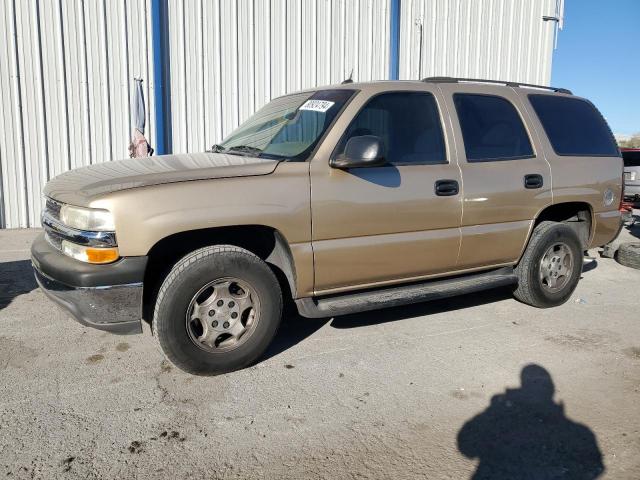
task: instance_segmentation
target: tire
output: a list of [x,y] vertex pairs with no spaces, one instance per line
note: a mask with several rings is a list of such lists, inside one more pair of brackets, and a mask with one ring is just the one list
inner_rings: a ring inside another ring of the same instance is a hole
[[[252,364],[263,354],[276,334],[282,315],[282,293],[276,277],[267,264],[254,254],[244,249],[227,245],[219,245],[199,249],[182,258],[171,270],[160,287],[155,306],[152,327],[154,336],[166,358],[177,367],[189,373],[200,375],[215,375],[240,369]],[[235,332],[237,328],[245,331],[235,336],[225,332]]]
[[[535,227],[525,251],[515,270],[519,282],[514,292],[515,298],[524,303],[540,308],[547,308],[563,304],[568,300],[576,287],[582,271],[583,256],[581,243],[575,231],[566,224],[548,221],[544,221]],[[569,256],[570,265],[566,263]]]
[[616,260],[621,264],[625,266],[637,269],[640,269],[640,243],[636,242],[631,243],[624,243],[620,245],[617,251]]

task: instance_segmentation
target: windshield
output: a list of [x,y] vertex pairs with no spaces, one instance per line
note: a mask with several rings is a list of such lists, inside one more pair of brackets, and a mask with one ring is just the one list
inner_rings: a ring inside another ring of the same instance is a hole
[[242,155],[256,156],[265,158],[300,159],[306,158],[348,100],[354,94],[353,90],[339,89],[300,93],[284,96],[273,100],[257,112],[239,127],[220,144],[213,147],[211,151]]

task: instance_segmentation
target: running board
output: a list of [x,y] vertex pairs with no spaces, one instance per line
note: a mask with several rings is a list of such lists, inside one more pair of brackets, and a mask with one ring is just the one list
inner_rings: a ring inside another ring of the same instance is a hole
[[495,270],[444,279],[438,279],[416,284],[405,285],[373,290],[322,297],[308,297],[295,300],[300,315],[309,318],[324,318],[422,302],[450,297],[518,283],[512,267],[504,267]]

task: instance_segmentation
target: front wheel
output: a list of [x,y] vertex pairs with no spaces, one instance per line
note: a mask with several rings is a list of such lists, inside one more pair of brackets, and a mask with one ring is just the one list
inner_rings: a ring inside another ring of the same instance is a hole
[[548,221],[544,221],[535,227],[523,256],[515,271],[518,278],[518,285],[514,292],[514,296],[524,303],[541,308],[553,307],[564,303],[568,300],[575,289],[579,280],[582,269],[582,249],[580,241],[575,231],[566,224]]
[[279,284],[274,274],[265,262],[249,251],[234,246],[222,245],[199,249],[186,256],[175,265],[164,281],[158,294],[153,319],[153,331],[162,351],[171,362],[179,368],[190,373],[202,375],[213,375],[240,369],[253,363],[263,354],[276,333],[282,315],[282,297]]

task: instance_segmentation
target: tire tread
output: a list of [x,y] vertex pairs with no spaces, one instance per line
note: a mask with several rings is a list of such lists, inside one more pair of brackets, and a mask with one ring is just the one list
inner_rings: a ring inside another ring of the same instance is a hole
[[[513,292],[514,297],[525,304],[540,308],[545,308],[549,306],[548,302],[536,295],[535,289],[529,274],[531,268],[534,267],[538,260],[535,255],[536,247],[554,229],[563,224],[558,222],[548,221],[542,221],[534,228],[524,253],[520,261],[514,271],[518,277],[518,283]],[[575,236],[575,232],[569,230],[568,234]],[[581,257],[575,259],[576,262],[581,262]]]
[[[163,354],[174,364],[178,367],[186,371],[191,369],[172,354],[163,345],[162,335],[158,335],[158,321],[159,309],[168,291],[170,291],[174,283],[181,273],[195,263],[199,262],[213,256],[218,256],[228,254],[241,255],[251,262],[259,266],[264,263],[257,255],[243,248],[231,245],[212,245],[195,250],[185,256],[175,264],[163,281],[156,298],[152,323],[151,328],[152,334],[156,345]],[[282,307],[282,292],[278,287],[277,292],[278,297],[276,300]],[[277,279],[271,270],[269,269],[275,283],[278,284]]]
[[622,265],[632,268],[636,269],[640,269],[640,243],[636,242],[628,242],[620,245],[617,251],[616,260]]

